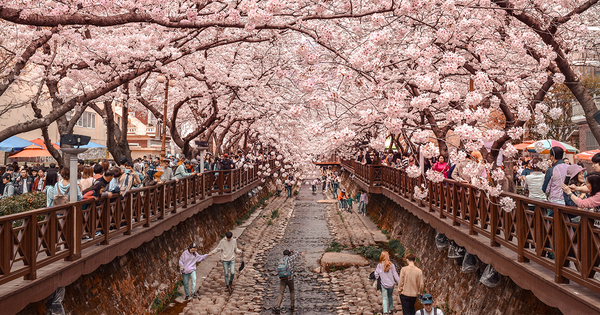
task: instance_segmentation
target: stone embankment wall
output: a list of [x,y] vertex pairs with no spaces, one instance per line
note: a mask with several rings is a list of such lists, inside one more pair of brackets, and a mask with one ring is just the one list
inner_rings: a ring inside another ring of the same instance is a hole
[[[233,225],[236,220],[242,218],[246,212],[271,190],[274,185],[269,184],[252,197],[245,195],[230,203],[211,206],[165,232],[161,235],[107,264],[102,266],[92,273],[81,277],[77,281],[66,287],[65,299],[63,305],[67,314],[155,314],[152,305],[158,296],[162,300],[172,292],[176,284],[181,278],[178,268],[179,257],[192,241],[197,243],[199,253],[207,253]],[[44,300],[27,306],[20,314],[45,314]]]
[[[424,273],[426,290],[434,296],[435,305],[441,307],[447,303],[449,308],[460,314],[468,315],[491,314],[562,314],[559,310],[542,303],[531,291],[520,289],[509,277],[501,276],[501,282],[494,288],[489,288],[478,281],[476,272],[465,274],[461,272],[461,266],[457,265],[456,260],[447,257],[447,249],[439,251],[435,244],[435,229],[385,196],[377,194],[369,195],[368,213],[382,229],[387,230],[392,238],[398,239],[405,247],[407,253],[410,249],[420,259],[420,267]],[[342,184],[354,195],[359,188],[349,178],[349,174],[345,171],[342,177]]]

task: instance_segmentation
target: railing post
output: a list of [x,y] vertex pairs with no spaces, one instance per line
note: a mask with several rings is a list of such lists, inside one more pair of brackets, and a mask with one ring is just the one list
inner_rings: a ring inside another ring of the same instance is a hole
[[542,229],[544,229],[543,218],[542,210],[539,205],[535,205],[534,214],[534,226],[536,245],[535,246],[536,252],[536,256],[541,256],[541,253],[543,253],[543,248]]
[[[1,269],[8,271],[10,267],[10,261],[12,257],[12,253],[13,243],[12,239],[13,235],[11,231],[10,232],[11,226],[11,221],[4,221],[0,226],[2,227],[0,230],[0,247],[2,250],[0,253],[0,261]],[[51,243],[53,248],[55,243]]]
[[372,166],[373,165],[367,165],[368,173],[369,179],[368,177],[369,183],[369,187],[371,188],[373,187],[374,177],[374,170]]
[[565,251],[565,240],[566,236],[565,230],[564,217],[561,209],[557,207],[554,207],[553,228],[553,240],[554,238],[553,247],[554,255],[555,279],[555,283],[569,283],[569,280],[562,276],[562,263],[565,259],[566,254]]
[[528,206],[528,204],[524,204],[520,199],[517,199],[516,204],[516,211],[517,219],[516,217],[517,225],[517,233],[518,255],[518,262],[529,262],[529,259],[525,258],[524,253],[524,248],[527,243],[526,236],[527,229],[528,229],[526,221],[525,214],[524,206]]
[[[467,211],[469,216],[469,235],[477,235],[474,229],[476,222],[476,218],[479,213],[480,221],[481,222],[483,211],[485,211],[483,199],[480,203],[475,201],[475,194],[476,192],[471,185],[468,189],[469,193],[469,202],[468,209],[461,209],[463,212],[463,216],[465,215],[464,211]],[[459,225],[458,222],[454,224]],[[483,230],[483,225],[482,228]]]
[[82,234],[83,214],[81,208],[82,207],[81,203],[77,203],[72,205],[69,210],[68,218],[67,222],[68,228],[70,232],[68,236],[69,240],[68,244],[70,255],[64,259],[67,261],[73,261],[81,258],[81,246]]
[[27,264],[29,265],[30,271],[24,276],[24,280],[35,280],[37,277],[37,215],[30,215],[25,228],[24,235],[25,239],[23,243],[25,248],[23,248],[24,256],[25,254]]
[[172,186],[171,200],[173,201],[173,208],[171,212],[172,213],[177,213],[178,195],[178,186],[181,186],[181,184],[179,181],[175,181]]
[[110,198],[108,197],[104,200],[105,204],[105,205],[102,210],[103,232],[104,240],[100,243],[103,245],[108,245],[109,243],[110,236],[109,235],[110,230],[111,208]]
[[[500,245],[499,244],[496,240],[498,228],[499,220],[499,215],[498,211],[499,209],[497,205],[497,198],[495,197],[490,197],[491,204],[490,207],[491,216],[490,221],[490,235],[490,246],[494,247],[498,247]],[[480,202],[482,211],[486,209],[482,208],[484,207],[484,202]]]
[[[155,186],[147,190],[144,197],[145,198],[144,207],[143,212],[144,210],[145,217],[145,221],[146,221],[143,226],[145,227],[149,227],[151,222],[150,217],[150,204],[152,200],[151,195],[154,196],[154,200],[156,201],[157,196],[158,192]],[[155,211],[157,208],[157,203],[155,203]]]
[[195,204],[197,203],[198,187],[198,182],[199,176],[195,174],[191,176],[193,176],[192,185],[193,197],[192,195],[193,200],[193,204]]
[[431,181],[427,181],[428,185],[429,197],[429,212],[433,212],[433,198],[434,200],[433,193],[433,184]]
[[[52,211],[49,215],[48,222],[48,227],[46,233],[47,234],[49,239],[48,250],[50,251],[50,255],[53,256],[56,252],[56,247],[58,232],[58,221],[56,217],[56,211]],[[10,253],[11,252],[7,252],[5,257],[9,257]]]
[[[133,194],[129,192],[126,195],[125,209],[124,209],[127,226],[127,228],[124,234],[127,235],[131,235],[133,226],[133,204],[132,200],[133,198]],[[137,194],[137,198],[140,198],[139,193],[135,193]]]
[[590,270],[591,261],[592,257],[591,253],[593,238],[592,233],[589,228],[590,219],[585,216],[581,216],[580,221],[580,236],[581,238],[579,243],[580,261],[581,265],[580,272],[582,279],[587,279],[589,275],[587,270]]
[[186,177],[185,179],[184,177],[183,190],[183,194],[182,192],[183,198],[183,207],[184,209],[187,208],[188,204],[189,192],[189,185],[188,185],[190,177]]

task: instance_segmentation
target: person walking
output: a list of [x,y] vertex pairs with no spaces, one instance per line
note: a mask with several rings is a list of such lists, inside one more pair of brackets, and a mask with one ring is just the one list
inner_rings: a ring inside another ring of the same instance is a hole
[[279,289],[279,293],[276,306],[274,310],[276,314],[280,314],[280,309],[286,287],[288,287],[290,292],[290,305],[292,313],[295,309],[295,305],[294,282],[293,283],[294,275],[294,265],[295,261],[299,255],[303,255],[306,253],[296,253],[292,250],[285,249],[283,253],[284,257],[279,260],[277,268],[278,274],[280,281]]
[[402,307],[403,315],[415,315],[415,304],[417,297],[424,290],[424,282],[421,269],[415,266],[416,256],[410,252],[406,257],[408,266],[402,268],[400,272],[399,288],[398,286]]
[[444,315],[442,310],[436,307],[433,307],[433,298],[431,294],[424,294],[421,299],[423,306],[425,307],[415,314],[420,315]]
[[[185,294],[185,300],[188,300],[190,297],[195,298],[196,296],[196,267],[197,263],[204,260],[209,254],[200,255],[196,252],[197,248],[195,243],[191,243],[188,248],[181,256],[179,260],[179,265],[182,275]],[[192,294],[190,296],[189,284],[191,279]]]
[[379,264],[377,266],[375,272],[375,278],[381,280],[381,288],[383,308],[383,314],[389,314],[393,313],[393,291],[394,287],[399,281],[399,276],[397,272],[394,264],[390,260],[388,251],[383,251],[380,256]]
[[235,253],[241,253],[242,251],[237,248],[237,241],[233,238],[233,234],[230,230],[226,234],[226,239],[222,239],[219,243],[217,247],[208,254],[211,255],[221,251],[221,258],[223,266],[226,288],[231,294],[233,289],[232,286],[235,273]]
[[360,196],[359,213],[362,213],[364,217],[365,216],[366,216],[367,211],[366,209],[368,202],[368,195],[366,192],[362,192]]

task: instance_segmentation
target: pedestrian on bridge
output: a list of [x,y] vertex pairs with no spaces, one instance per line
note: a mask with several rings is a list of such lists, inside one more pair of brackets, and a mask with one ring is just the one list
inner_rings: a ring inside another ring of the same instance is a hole
[[415,315],[415,304],[417,297],[424,289],[424,283],[422,271],[417,267],[415,265],[416,256],[410,252],[406,257],[408,266],[402,268],[400,273],[399,290],[400,298],[402,306],[403,315]]
[[196,252],[197,248],[195,243],[191,243],[188,248],[181,256],[179,261],[179,265],[182,275],[185,294],[185,300],[188,300],[190,298],[189,281],[191,278],[191,285],[192,289],[191,293],[191,297],[194,298],[196,297],[195,289],[196,291],[196,267],[197,263],[205,259],[209,254],[201,255]]
[[235,273],[235,253],[241,253],[242,251],[237,248],[237,241],[233,237],[233,233],[230,231],[226,233],[226,239],[222,239],[219,243],[217,247],[208,254],[211,255],[221,251],[221,258],[223,266],[226,288],[227,291],[231,294],[233,290],[233,281]]

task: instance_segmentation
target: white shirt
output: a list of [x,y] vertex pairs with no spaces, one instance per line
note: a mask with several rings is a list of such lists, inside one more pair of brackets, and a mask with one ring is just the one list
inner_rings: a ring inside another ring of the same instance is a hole
[[541,200],[547,200],[547,196],[542,190],[542,188],[545,176],[542,172],[537,171],[533,172],[525,177],[525,189],[529,189],[529,197]]
[[432,307],[432,312],[430,313],[427,312],[424,308],[416,312],[416,315],[443,315],[443,313],[441,309],[437,309],[434,307],[433,309]]

